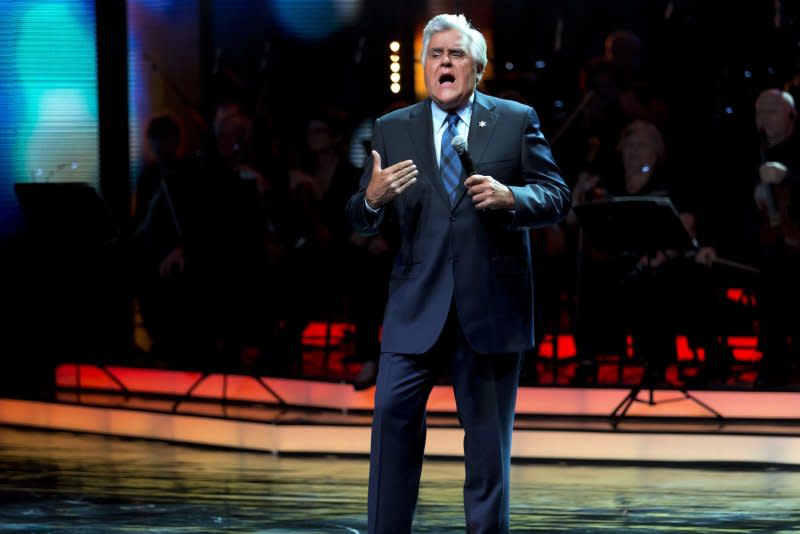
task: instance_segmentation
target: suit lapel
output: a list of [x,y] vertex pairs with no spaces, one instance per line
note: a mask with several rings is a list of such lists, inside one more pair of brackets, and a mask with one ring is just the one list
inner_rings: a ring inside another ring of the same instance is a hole
[[[476,91],[474,101],[468,136],[468,150],[475,164],[476,170],[479,174],[480,163],[484,153],[495,130],[499,116],[494,110],[495,106],[484,94]],[[462,183],[454,209],[458,206],[466,193],[466,189]]]
[[416,153],[420,159],[415,162],[419,171],[419,178],[427,177],[430,181],[444,202],[449,206],[450,200],[439,175],[440,171],[434,151],[435,147],[433,136],[432,118],[430,106],[430,99],[426,98],[417,105],[413,107],[409,115],[410,126],[409,134]]

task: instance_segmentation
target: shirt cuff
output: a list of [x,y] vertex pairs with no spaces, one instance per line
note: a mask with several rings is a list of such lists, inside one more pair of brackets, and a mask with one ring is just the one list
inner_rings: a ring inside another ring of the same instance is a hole
[[374,215],[376,215],[380,213],[382,208],[380,206],[376,209],[371,207],[368,203],[365,195],[364,203],[366,208],[368,212]]

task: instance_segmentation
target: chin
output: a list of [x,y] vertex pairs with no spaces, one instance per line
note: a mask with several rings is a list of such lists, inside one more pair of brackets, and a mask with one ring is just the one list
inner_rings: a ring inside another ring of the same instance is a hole
[[449,95],[435,95],[434,97],[437,103],[442,109],[449,110],[460,107],[466,100],[461,98],[457,95],[447,94]]

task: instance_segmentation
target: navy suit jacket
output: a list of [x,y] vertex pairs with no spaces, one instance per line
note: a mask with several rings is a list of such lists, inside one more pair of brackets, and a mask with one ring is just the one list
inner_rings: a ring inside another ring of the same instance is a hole
[[404,160],[413,160],[419,171],[417,182],[374,215],[365,207],[365,192],[373,166],[372,157],[367,160],[359,191],[349,199],[346,210],[355,230],[368,236],[379,232],[383,225],[396,224],[401,237],[400,246],[392,271],[382,333],[382,352],[421,354],[430,349],[439,336],[454,301],[460,326],[470,346],[479,353],[521,352],[533,347],[533,280],[528,229],[550,225],[565,215],[570,208],[571,194],[554,161],[548,144],[540,131],[538,117],[531,107],[476,92],[467,141],[478,174],[488,175],[510,187],[515,199],[515,210],[476,210],[462,182],[452,207],[442,184],[434,148],[430,98],[376,119],[372,146],[380,155],[383,168]]

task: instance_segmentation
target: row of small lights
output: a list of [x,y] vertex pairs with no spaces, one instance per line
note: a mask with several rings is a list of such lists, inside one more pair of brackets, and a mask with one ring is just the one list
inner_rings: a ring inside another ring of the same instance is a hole
[[401,87],[400,82],[401,78],[400,71],[400,54],[399,56],[400,44],[398,41],[393,41],[389,43],[390,55],[390,89],[392,93],[397,94],[401,91]]

